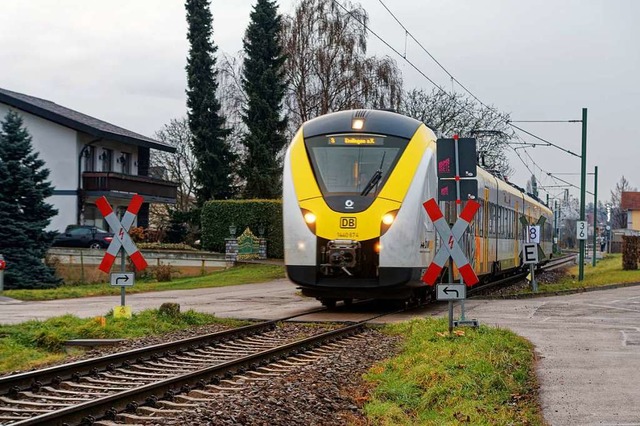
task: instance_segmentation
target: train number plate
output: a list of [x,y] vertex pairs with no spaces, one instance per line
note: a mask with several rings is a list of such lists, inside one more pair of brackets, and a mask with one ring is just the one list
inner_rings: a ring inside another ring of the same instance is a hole
[[357,227],[357,219],[354,217],[341,217],[340,220],[340,228],[345,229],[356,229]]

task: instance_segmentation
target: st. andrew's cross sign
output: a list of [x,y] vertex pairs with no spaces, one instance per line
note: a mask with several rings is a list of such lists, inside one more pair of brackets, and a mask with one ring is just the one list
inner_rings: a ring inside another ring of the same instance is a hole
[[450,256],[456,264],[467,286],[473,286],[479,282],[478,278],[459,244],[459,241],[463,235],[473,217],[481,205],[473,200],[468,200],[458,219],[452,228],[450,228],[443,215],[435,199],[432,198],[423,204],[426,211],[443,241],[443,243],[422,278],[422,281],[429,285],[433,286]]
[[139,211],[143,201],[143,197],[135,194],[132,199],[120,223],[107,199],[103,196],[96,201],[96,205],[109,225],[114,231],[114,237],[109,246],[99,267],[102,272],[109,273],[112,266],[121,247],[122,247],[131,259],[137,271],[147,268],[147,263],[142,254],[132,240],[128,232],[135,219]]

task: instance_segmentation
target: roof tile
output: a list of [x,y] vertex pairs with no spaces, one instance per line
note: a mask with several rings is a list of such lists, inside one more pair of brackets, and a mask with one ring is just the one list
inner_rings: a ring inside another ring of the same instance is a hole
[[98,137],[108,138],[129,144],[147,147],[164,151],[175,152],[175,148],[169,145],[87,115],[62,106],[50,101],[32,96],[0,88],[0,102],[5,103],[11,106],[41,117],[67,127]]
[[621,192],[621,208],[625,210],[640,210],[640,192]]

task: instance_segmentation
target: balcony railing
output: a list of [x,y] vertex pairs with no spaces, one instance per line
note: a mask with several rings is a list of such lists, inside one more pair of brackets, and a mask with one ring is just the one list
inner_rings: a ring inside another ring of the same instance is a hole
[[92,191],[107,192],[112,191],[132,193],[136,193],[143,196],[156,197],[175,201],[177,194],[177,183],[147,176],[130,175],[112,172],[82,172],[83,190],[88,192]]

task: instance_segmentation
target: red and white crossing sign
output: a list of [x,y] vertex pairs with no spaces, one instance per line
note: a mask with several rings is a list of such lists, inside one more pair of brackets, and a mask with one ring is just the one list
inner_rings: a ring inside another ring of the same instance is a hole
[[143,201],[143,197],[136,194],[133,197],[120,223],[107,199],[103,196],[96,201],[96,205],[109,225],[114,231],[114,238],[111,242],[99,267],[102,272],[109,273],[112,266],[121,247],[123,247],[125,251],[130,257],[137,271],[147,268],[147,263],[143,256],[132,240],[128,232],[135,219],[136,216],[139,211]]
[[436,254],[432,262],[423,276],[422,281],[429,285],[434,285],[449,257],[451,257],[456,264],[465,282],[468,286],[472,286],[479,282],[478,278],[459,244],[460,240],[480,206],[478,202],[471,200],[467,202],[458,219],[452,228],[449,227],[435,199],[432,198],[423,204],[426,211],[432,221],[438,233],[444,242]]

